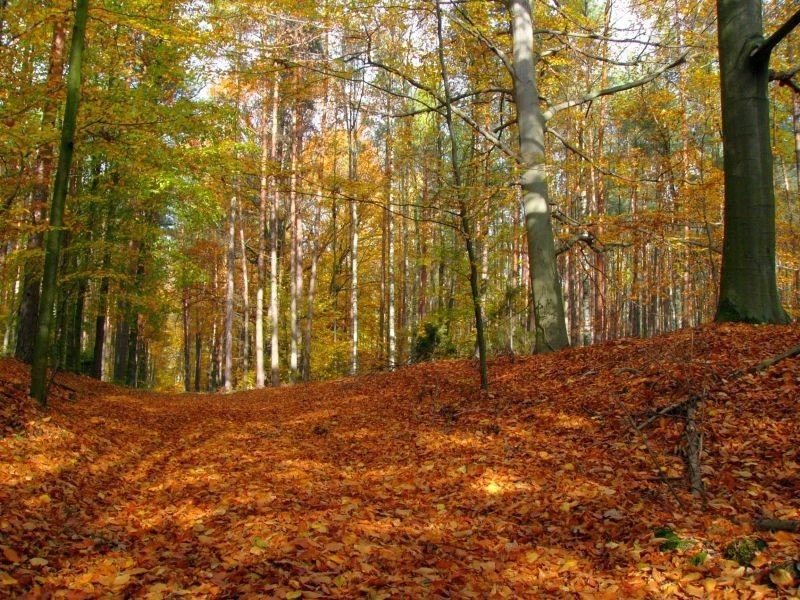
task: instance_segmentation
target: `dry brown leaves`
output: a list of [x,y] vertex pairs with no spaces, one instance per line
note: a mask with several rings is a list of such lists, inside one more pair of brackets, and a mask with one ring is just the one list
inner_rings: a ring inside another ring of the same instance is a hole
[[[752,521],[763,514],[784,519],[800,519],[800,473],[798,401],[800,362],[792,358],[762,373],[726,383],[723,376],[800,343],[800,329],[792,327],[712,326],[649,340],[622,340],[548,356],[500,359],[491,364],[492,393],[478,393],[476,367],[471,361],[447,361],[404,368],[391,373],[274,390],[223,395],[166,395],[139,393],[76,377],[58,376],[50,413],[41,414],[23,399],[27,371],[13,360],[0,364],[0,596],[85,598],[100,597],[276,597],[280,598],[387,597],[750,597],[791,595],[798,583],[791,569],[775,568],[800,559],[797,534],[752,532]],[[708,394],[704,418],[707,497],[696,502],[684,490],[680,419],[665,416],[645,431],[652,448],[689,510],[680,510],[656,470],[641,438],[632,431],[621,406],[641,422],[653,408],[669,405],[690,393]],[[747,569],[723,558],[722,550],[731,540],[759,534],[768,544]],[[668,526],[682,541],[676,550],[662,550],[653,530]]]

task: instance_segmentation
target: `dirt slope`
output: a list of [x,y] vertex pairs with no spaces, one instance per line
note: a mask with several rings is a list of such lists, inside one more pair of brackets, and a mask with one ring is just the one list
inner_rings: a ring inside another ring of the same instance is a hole
[[[648,340],[622,340],[548,356],[498,359],[490,364],[491,394],[478,393],[476,366],[471,361],[446,361],[409,367],[391,373],[233,395],[166,395],[136,392],[74,376],[58,377],[51,410],[42,415],[25,400],[27,369],[12,360],[0,361],[0,597],[191,597],[195,598],[434,597],[732,597],[785,596],[796,592],[795,561],[800,561],[800,534],[752,532],[754,517],[800,519],[800,421],[798,414],[799,359],[788,359],[761,373],[726,382],[727,374],[800,344],[800,327],[712,326]],[[706,494],[700,502],[688,495],[681,452],[683,419],[665,416],[637,435],[627,417],[642,423],[654,408],[671,404],[691,393],[707,396],[702,421]],[[722,556],[728,543],[748,536],[768,543],[746,569]],[[658,475],[657,461],[682,504]]]

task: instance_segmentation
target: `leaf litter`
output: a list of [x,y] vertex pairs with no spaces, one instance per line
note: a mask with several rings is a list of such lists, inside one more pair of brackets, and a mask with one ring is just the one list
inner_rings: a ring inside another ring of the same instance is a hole
[[[544,356],[507,356],[490,363],[491,393],[480,392],[476,365],[467,359],[433,362],[355,378],[232,394],[161,394],[135,391],[68,374],[55,377],[50,411],[42,414],[27,397],[28,368],[12,360],[0,360],[0,597],[274,598],[387,597],[471,598],[568,597],[586,598],[783,597],[797,594],[800,535],[754,530],[756,518],[800,520],[800,420],[798,416],[800,361],[792,357],[760,372],[730,379],[728,375],[800,344],[800,327],[712,325],[645,340],[623,339]],[[681,416],[654,412],[694,394],[703,397],[703,498],[691,497],[685,475]],[[730,558],[743,539],[756,548],[744,564]],[[640,424],[655,414],[658,418],[638,435],[627,416]]]

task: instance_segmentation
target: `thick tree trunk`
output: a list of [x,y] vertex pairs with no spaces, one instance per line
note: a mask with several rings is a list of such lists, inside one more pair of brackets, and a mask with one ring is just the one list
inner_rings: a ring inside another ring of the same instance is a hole
[[57,282],[57,276],[63,233],[65,203],[74,147],[74,139],[80,95],[82,70],[81,66],[84,46],[86,23],[88,16],[88,0],[77,0],[69,60],[69,72],[67,82],[67,96],[61,132],[61,139],[58,164],[53,187],[53,194],[50,208],[49,223],[50,230],[47,236],[38,323],[31,366],[31,395],[44,407],[47,402],[47,362],[51,336],[51,327]]
[[545,163],[544,145],[545,119],[539,107],[539,96],[537,91],[531,8],[528,0],[508,0],[508,6],[511,16],[514,90],[522,161],[522,185],[529,258],[533,284],[532,296],[536,331],[535,352],[547,352],[568,347],[569,341],[566,326],[561,286],[557,268],[553,227],[550,218],[549,195]]
[[763,39],[761,0],[717,0],[720,72],[721,82],[725,193],[724,239],[720,291],[716,320],[758,323],[787,323],[789,318],[781,306],[776,280],[775,249],[775,212],[772,153],[770,135],[768,85],[768,57],[751,58],[751,52],[756,49]]

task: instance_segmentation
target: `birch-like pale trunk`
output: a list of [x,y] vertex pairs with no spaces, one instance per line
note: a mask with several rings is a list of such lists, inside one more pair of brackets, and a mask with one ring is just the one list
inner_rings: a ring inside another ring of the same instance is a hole
[[[303,286],[302,251],[301,241],[302,235],[302,220],[298,203],[298,197],[297,187],[298,181],[297,172],[301,138],[296,103],[292,110],[291,123],[292,138],[291,147],[290,168],[291,172],[290,181],[290,217],[291,221],[290,280],[290,327],[291,331],[290,364],[291,382],[297,382],[299,375],[299,354],[301,339],[301,330],[299,321],[298,308]],[[296,77],[295,84],[299,83]]]
[[249,371],[250,361],[250,330],[249,332],[250,317],[249,280],[247,252],[244,231],[244,221],[242,211],[242,204],[239,204],[238,216],[239,226],[239,235],[241,255],[242,285],[243,317],[243,323],[242,338],[243,346],[242,350],[243,356],[243,360],[242,373],[246,375]]
[[386,230],[387,254],[387,285],[388,289],[387,308],[388,349],[387,364],[389,369],[393,370],[396,365],[396,339],[395,316],[395,291],[394,268],[395,253],[394,238],[393,187],[392,177],[393,173],[392,164],[391,127],[387,127],[386,143],[387,209],[386,213],[387,221]]
[[[279,195],[278,176],[276,175],[273,181],[273,189],[270,221],[271,237],[270,260],[270,305],[269,309],[271,322],[271,383],[273,387],[280,387],[280,379],[278,327],[279,308],[278,297],[278,221]],[[279,80],[277,74],[273,84],[271,154],[272,160],[277,163],[279,129],[278,118],[279,94]]]
[[[350,371],[351,375],[357,374],[359,361],[358,348],[359,343],[358,296],[358,244],[359,240],[358,221],[358,205],[352,198],[349,202],[350,208],[350,252],[351,280],[350,284],[351,344]],[[357,136],[358,111],[352,104],[352,99],[349,107],[348,126],[348,174],[350,181],[355,181],[357,177]]]
[[265,384],[264,345],[264,293],[266,282],[266,266],[265,262],[266,246],[268,204],[267,199],[268,192],[267,181],[267,166],[269,155],[267,122],[268,116],[268,106],[266,96],[266,83],[264,89],[264,96],[261,100],[260,142],[261,148],[259,194],[259,215],[257,269],[256,311],[255,326],[255,382],[256,388],[263,388]]
[[230,202],[228,220],[228,231],[226,265],[226,286],[224,332],[224,390],[228,392],[232,391],[233,385],[232,379],[233,359],[232,355],[233,349],[234,288],[235,251],[236,231],[235,227],[236,205],[236,198],[234,194]]

